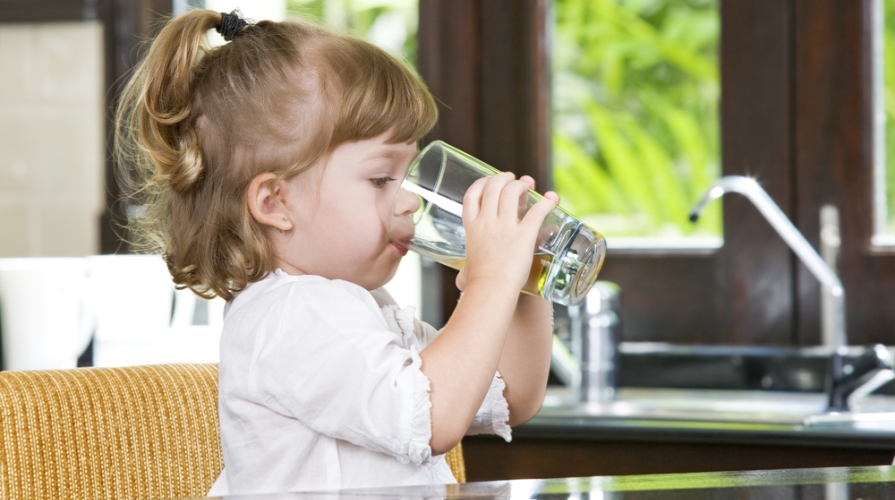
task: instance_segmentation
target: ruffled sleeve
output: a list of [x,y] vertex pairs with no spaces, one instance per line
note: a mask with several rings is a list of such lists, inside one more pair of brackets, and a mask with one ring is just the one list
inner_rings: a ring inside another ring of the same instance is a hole
[[481,406],[475,416],[467,434],[473,434],[492,433],[502,437],[505,441],[510,442],[512,438],[511,429],[508,423],[510,415],[507,401],[503,393],[506,386],[499,373],[496,373],[492,381],[486,396]]
[[[371,292],[381,309],[386,322],[391,330],[401,335],[405,347],[409,348],[414,352],[421,350],[434,340],[440,332],[427,323],[419,321],[414,318],[414,311],[412,307],[399,308],[385,289],[378,289]],[[499,435],[507,441],[511,441],[511,429],[508,424],[509,418],[509,411],[508,404],[503,393],[506,386],[499,373],[496,372],[485,398],[466,434],[476,434],[491,433]]]
[[411,375],[405,383],[409,385],[404,389],[410,396],[407,400],[408,408],[402,412],[403,421],[399,430],[403,432],[398,441],[407,443],[407,451],[401,455],[407,455],[407,460],[400,456],[398,460],[405,464],[408,460],[416,464],[421,464],[431,456],[431,451],[429,444],[431,437],[431,402],[429,396],[430,387],[428,379],[421,371],[422,360],[415,348],[411,347],[410,352],[412,361],[408,371]]

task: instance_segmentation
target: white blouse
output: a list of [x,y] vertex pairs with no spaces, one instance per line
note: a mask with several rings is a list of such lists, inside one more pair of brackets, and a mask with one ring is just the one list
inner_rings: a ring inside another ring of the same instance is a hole
[[[443,456],[432,456],[430,447],[431,429],[429,382],[421,370],[419,352],[439,334],[432,326],[415,320],[412,307],[400,309],[384,288],[371,292],[349,282],[313,276],[290,276],[279,270],[246,288],[227,305],[221,343],[219,394],[220,420],[225,468],[208,495],[220,495],[456,482]],[[468,433],[493,432],[510,441],[508,401],[503,397],[504,383],[497,373]]]

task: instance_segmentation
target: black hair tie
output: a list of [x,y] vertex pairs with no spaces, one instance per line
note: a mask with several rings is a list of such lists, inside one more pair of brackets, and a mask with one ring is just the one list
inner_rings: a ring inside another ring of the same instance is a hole
[[247,20],[243,19],[240,11],[238,8],[229,13],[221,13],[221,20],[220,24],[216,29],[218,33],[222,35],[225,41],[231,41],[234,37],[236,33],[250,23]]

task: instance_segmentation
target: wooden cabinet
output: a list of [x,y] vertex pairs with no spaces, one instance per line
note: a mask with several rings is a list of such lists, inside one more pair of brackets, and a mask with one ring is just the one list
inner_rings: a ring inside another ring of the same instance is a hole
[[642,440],[611,440],[555,439],[515,437],[510,444],[495,436],[468,436],[462,441],[468,481],[480,481],[512,479],[697,472],[875,465],[892,465],[894,450],[872,449],[857,447],[824,447],[789,445],[674,442],[670,434],[668,440],[656,441]]

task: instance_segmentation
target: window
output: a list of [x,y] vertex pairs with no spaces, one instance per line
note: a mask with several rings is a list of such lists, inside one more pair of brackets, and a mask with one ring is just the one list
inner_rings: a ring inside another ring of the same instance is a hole
[[675,245],[719,247],[721,232],[720,204],[712,204],[695,225],[689,219],[690,209],[720,174],[718,42],[719,24],[717,0],[617,0],[598,2],[583,0],[556,0],[553,5],[555,23],[551,54],[553,180],[564,206],[607,236],[610,248],[670,246]]
[[[750,175],[758,181],[817,249],[820,207],[833,203],[840,211],[842,242],[839,270],[846,290],[850,344],[891,343],[895,324],[895,255],[873,245],[873,147],[870,51],[872,27],[871,2],[843,2],[836,0],[726,0],[718,3],[720,78],[720,175]],[[819,285],[752,205],[743,198],[733,195],[723,197],[723,247],[714,248],[610,248],[602,278],[621,284],[625,339],[693,343],[777,345],[811,345],[820,343]],[[511,165],[516,173],[533,175],[542,187],[551,181],[552,158],[562,153],[550,150],[549,75],[547,51],[551,44],[551,13],[564,0],[464,1],[431,0],[420,4],[419,68],[443,107],[437,136],[495,165]],[[584,2],[605,9],[607,4],[635,6],[655,5],[657,0]],[[444,275],[445,312],[452,306],[450,273]]]
[[895,246],[895,120],[895,41],[895,0],[873,0],[872,5],[872,64],[874,147],[874,231],[873,242],[875,246]]

